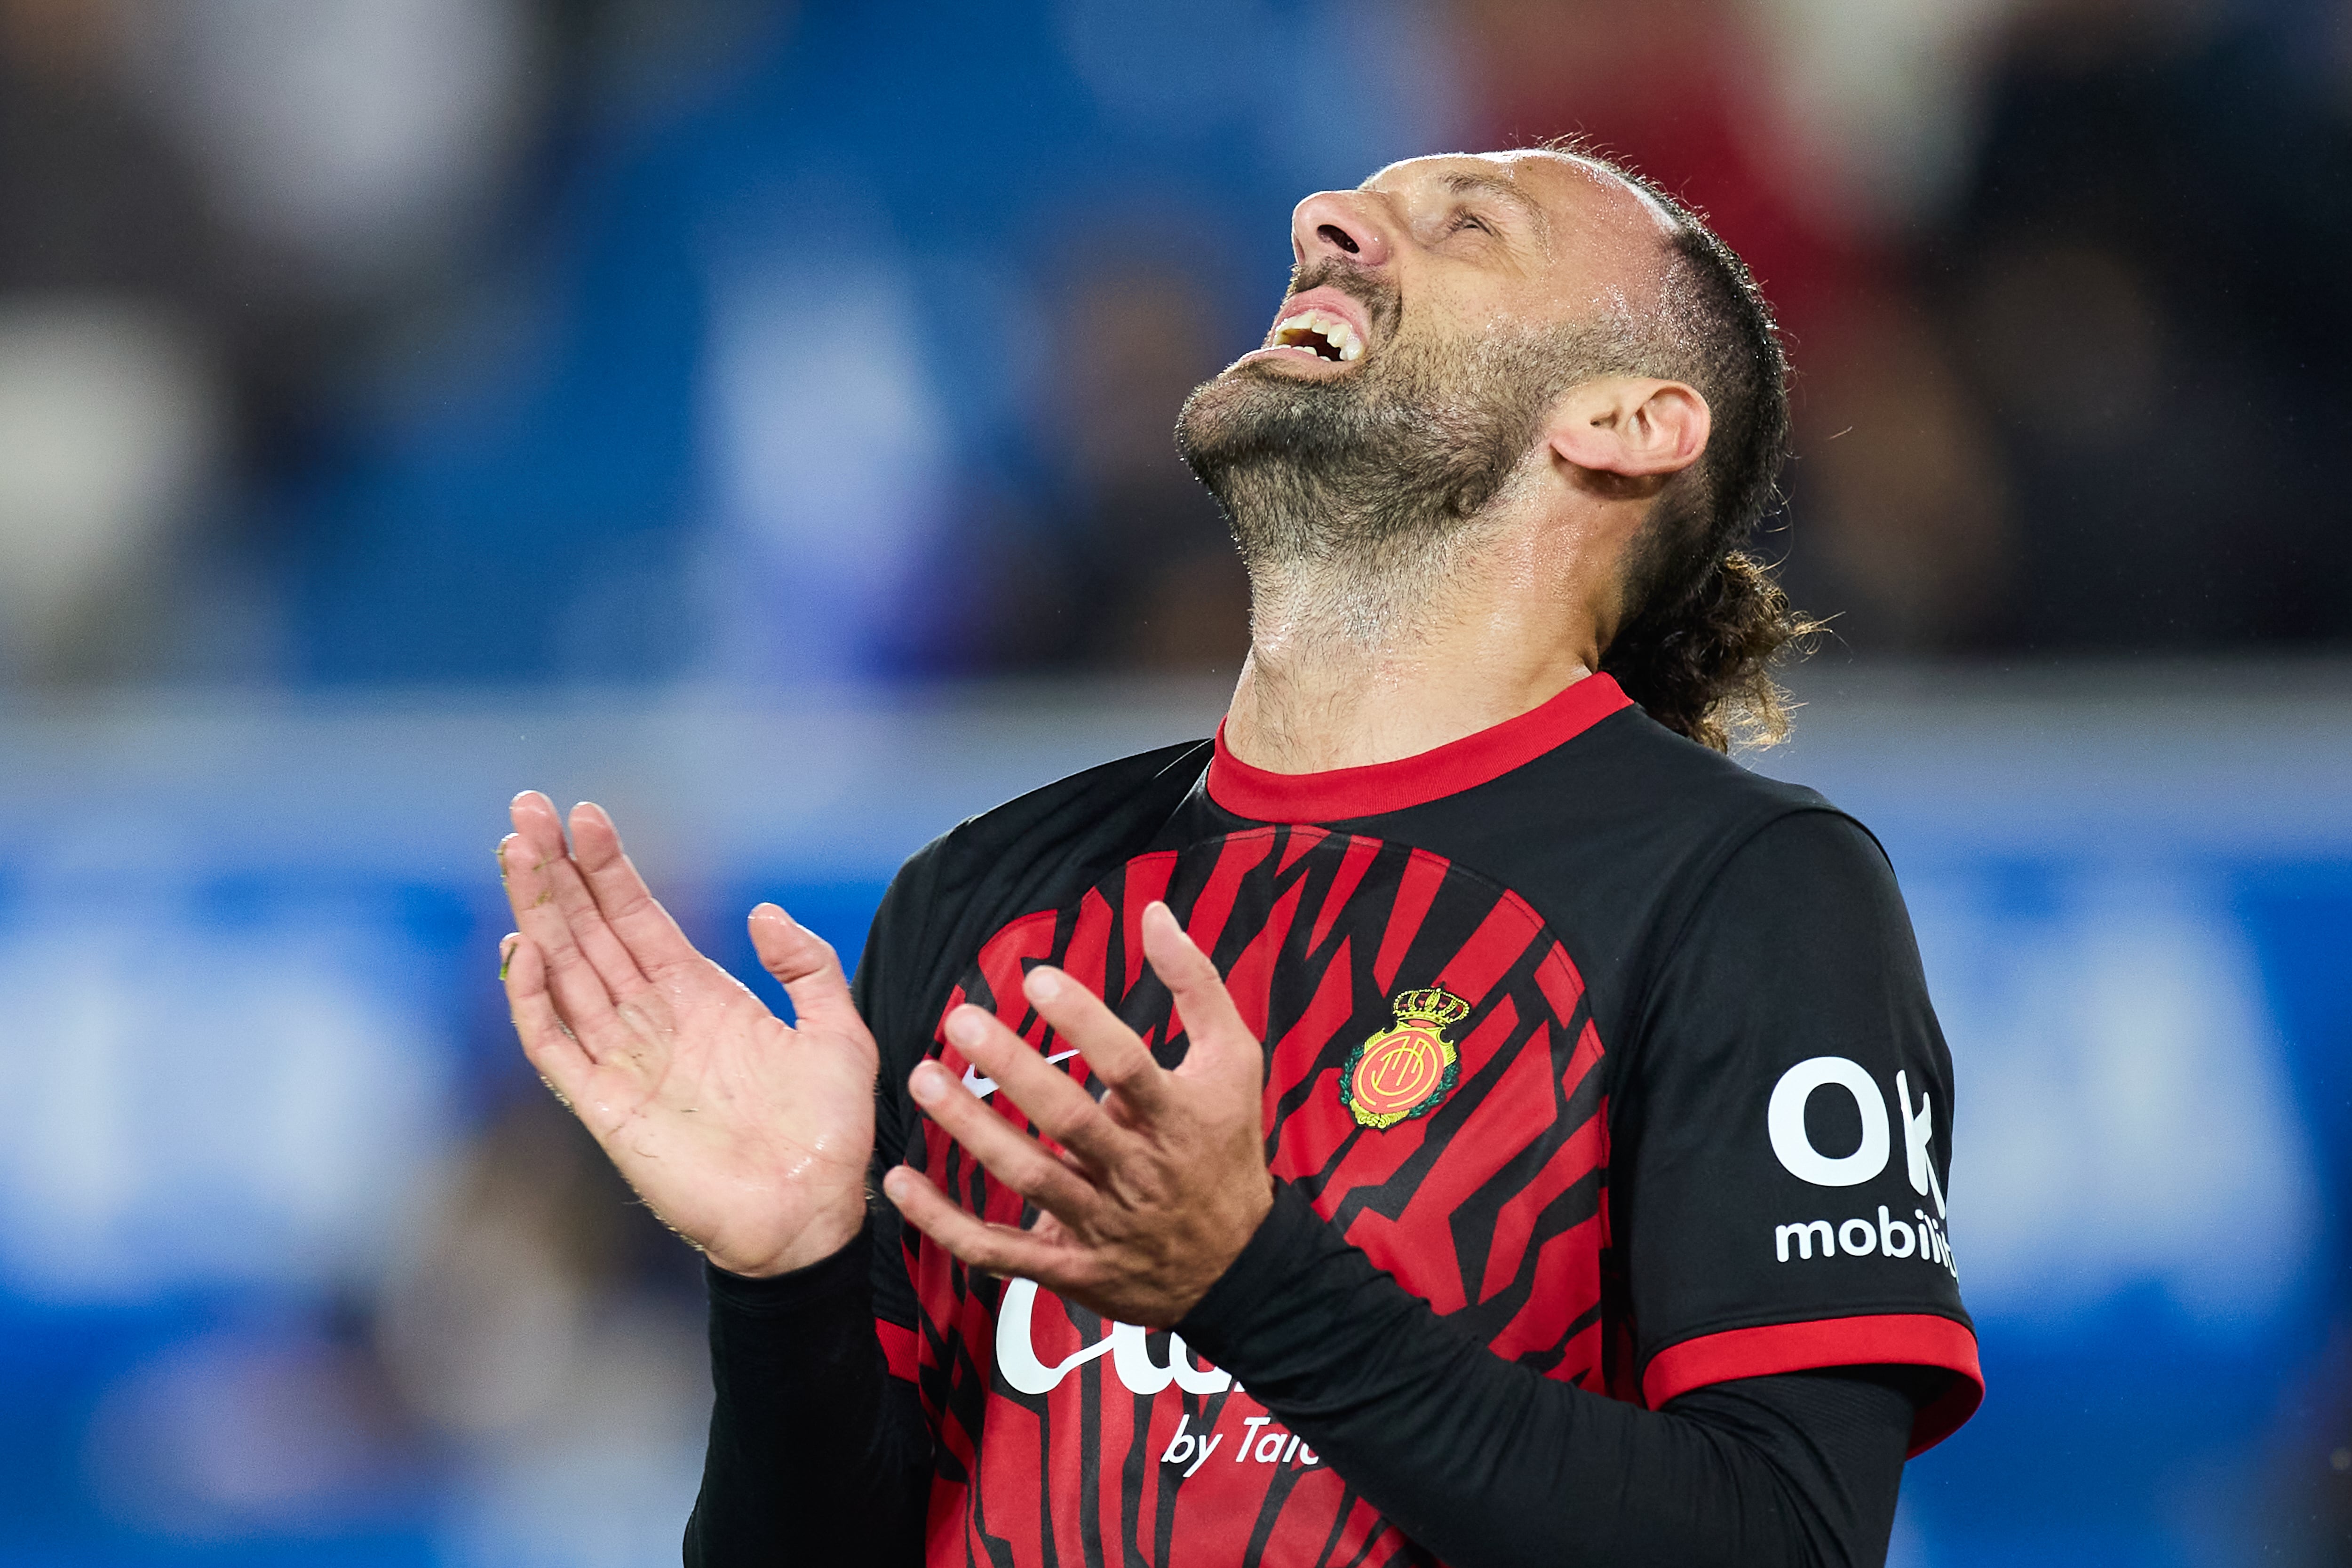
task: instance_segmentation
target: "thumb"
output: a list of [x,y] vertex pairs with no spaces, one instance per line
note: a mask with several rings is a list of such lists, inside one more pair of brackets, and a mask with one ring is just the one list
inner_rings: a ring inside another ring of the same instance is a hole
[[1263,1046],[1243,1018],[1211,960],[1190,938],[1165,902],[1155,901],[1146,908],[1140,922],[1145,953],[1155,973],[1169,987],[1190,1045],[1184,1060],[1175,1070],[1179,1076],[1233,1080],[1237,1086],[1245,1084],[1253,1100],[1262,1089],[1265,1068]]
[[763,967],[783,986],[793,1005],[796,1027],[863,1032],[842,965],[833,945],[791,918],[779,905],[764,901],[751,911],[748,922],[751,942]]

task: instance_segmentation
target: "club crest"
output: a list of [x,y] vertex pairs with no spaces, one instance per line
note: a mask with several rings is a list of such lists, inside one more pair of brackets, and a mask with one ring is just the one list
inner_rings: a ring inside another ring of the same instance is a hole
[[1360,1125],[1381,1130],[1433,1110],[1455,1087],[1459,1073],[1458,1053],[1444,1030],[1469,1015],[1470,1004],[1441,989],[1430,988],[1403,992],[1394,998],[1395,1025],[1370,1037],[1349,1054],[1342,1071],[1339,1096]]

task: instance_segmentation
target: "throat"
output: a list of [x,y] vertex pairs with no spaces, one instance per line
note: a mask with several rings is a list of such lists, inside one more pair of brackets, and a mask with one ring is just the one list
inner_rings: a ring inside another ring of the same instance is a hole
[[1272,773],[1307,774],[1398,762],[1450,744],[1538,708],[1592,672],[1580,662],[1570,660],[1538,677],[1508,684],[1479,679],[1457,667],[1397,665],[1371,668],[1350,679],[1333,665],[1311,669],[1275,667],[1254,653],[1245,666],[1223,729],[1225,746],[1238,760]]
[[1538,706],[1588,673],[1597,660],[1557,604],[1531,605],[1495,593],[1462,570],[1465,560],[1492,559],[1492,553],[1449,545],[1373,571],[1367,561],[1302,563],[1253,571],[1253,644],[1227,717],[1226,744],[1241,761],[1271,772],[1299,774],[1391,762],[1444,745]]

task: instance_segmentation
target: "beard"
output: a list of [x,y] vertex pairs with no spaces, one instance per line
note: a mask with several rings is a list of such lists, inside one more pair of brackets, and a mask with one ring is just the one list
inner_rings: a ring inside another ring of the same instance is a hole
[[1328,263],[1294,281],[1293,293],[1330,285],[1367,306],[1379,352],[1350,374],[1328,380],[1295,379],[1262,362],[1230,370],[1193,392],[1180,413],[1176,442],[1185,463],[1215,500],[1253,575],[1313,563],[1374,573],[1427,563],[1491,503],[1534,453],[1546,416],[1562,392],[1599,374],[1615,335],[1573,325],[1507,329],[1474,340],[1412,342],[1399,335],[1403,315],[1397,291],[1385,279]]

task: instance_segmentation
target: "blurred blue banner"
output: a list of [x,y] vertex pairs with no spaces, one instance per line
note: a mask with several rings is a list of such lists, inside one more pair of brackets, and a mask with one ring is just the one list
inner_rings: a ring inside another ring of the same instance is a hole
[[[715,700],[533,707],[160,703],[0,721],[0,977],[9,1002],[0,1054],[12,1113],[0,1166],[0,1553],[6,1563],[641,1563],[670,1560],[694,1485],[707,1394],[691,1260],[630,1204],[512,1052],[492,975],[502,914],[488,853],[516,787],[603,800],[699,941],[750,978],[742,911],[773,897],[853,954],[898,859],[963,815],[1093,761],[1211,727],[1221,693],[1174,687],[1001,689],[757,710]],[[2337,1471],[2347,1392],[2342,1206],[2352,1135],[2352,706],[2324,670],[2063,679],[1817,673],[1795,744],[1751,761],[1822,788],[1877,829],[1903,879],[1960,1079],[1951,1230],[1991,1390],[1974,1423],[1911,1468],[1894,1557],[1898,1564],[2174,1564],[2302,1561]]]

